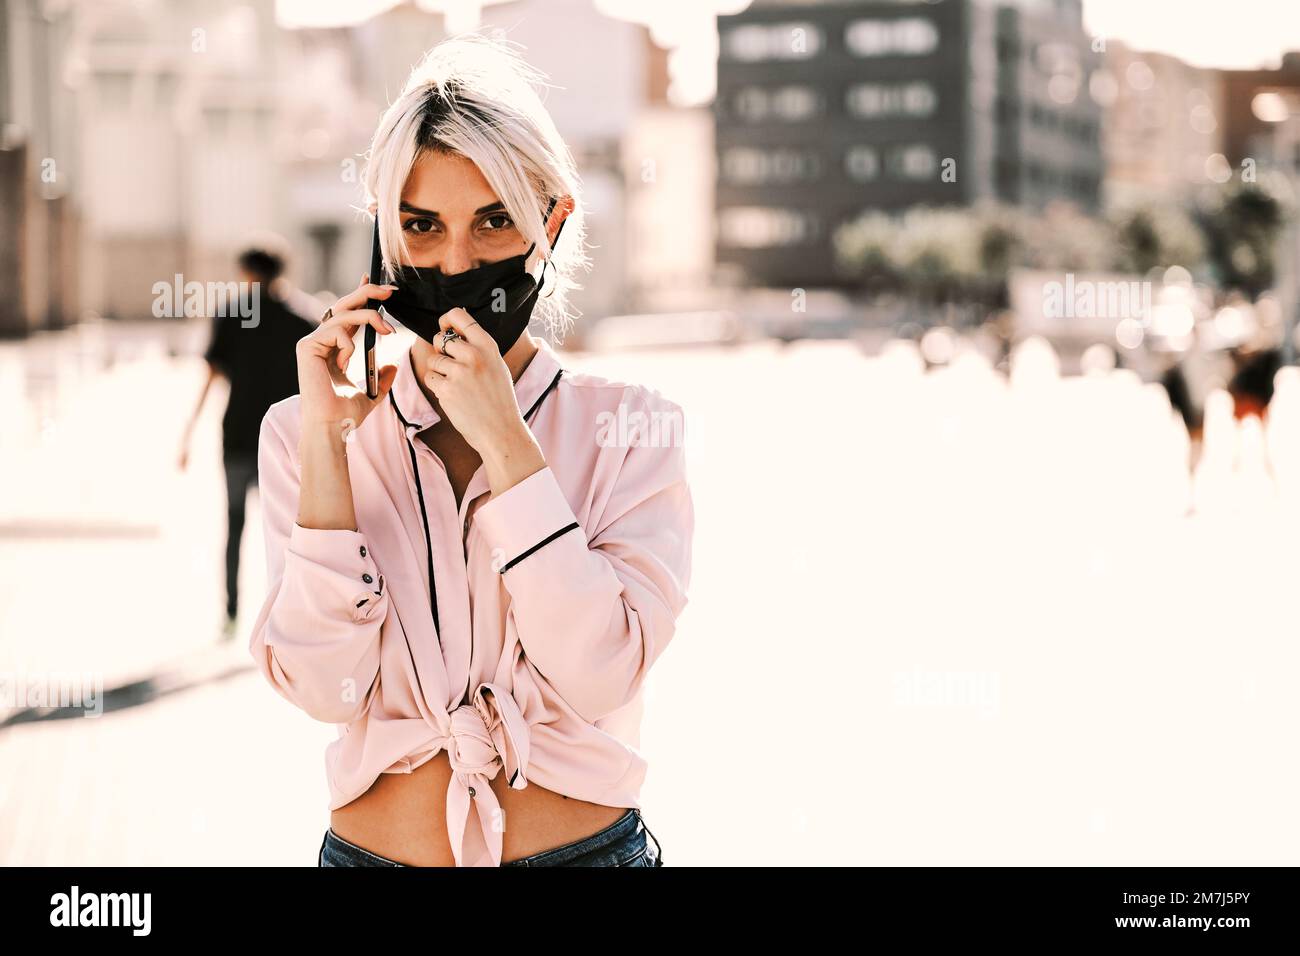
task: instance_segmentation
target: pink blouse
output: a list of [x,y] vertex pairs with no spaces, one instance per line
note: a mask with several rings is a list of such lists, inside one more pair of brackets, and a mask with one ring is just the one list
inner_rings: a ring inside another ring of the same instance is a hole
[[299,493],[299,395],[275,403],[262,420],[259,449],[259,486],[267,556],[268,592],[252,631],[249,649],[264,676],[279,693],[315,719],[340,725],[324,756],[332,811],[361,796],[382,773],[409,773],[445,749],[453,772],[447,795],[447,826],[457,866],[500,866],[505,820],[489,781],[503,769],[512,788],[523,789],[529,780],[562,794],[601,805],[637,808],[647,764],[637,749],[646,675],[667,646],[688,598],[694,513],[685,467],[683,410],[651,389],[561,368],[558,356],[544,340],[514,386],[520,412],[541,448],[548,465],[493,498],[482,466],[471,479],[459,508],[442,462],[417,435],[440,418],[420,389],[407,350],[389,395],[347,439],[346,451],[358,528],[354,530],[305,529],[296,523]]

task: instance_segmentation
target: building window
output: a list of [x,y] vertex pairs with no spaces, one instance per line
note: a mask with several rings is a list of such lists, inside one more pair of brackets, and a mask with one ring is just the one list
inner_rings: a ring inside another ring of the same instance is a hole
[[819,113],[819,99],[815,90],[805,86],[789,86],[774,90],[771,99],[772,112],[777,118],[787,121],[797,121],[807,119]]
[[816,90],[808,86],[795,86],[791,85],[769,90],[759,87],[746,87],[736,93],[734,102],[736,114],[745,121],[753,123],[771,120],[794,122],[806,120],[822,112],[821,99]]
[[813,151],[788,148],[764,149],[744,147],[735,147],[724,150],[722,157],[723,177],[730,182],[742,185],[773,183],[786,183],[814,180],[820,173],[820,159]]
[[859,145],[848,148],[845,157],[846,174],[852,179],[863,182],[875,180],[878,176],[880,167],[879,155],[875,147]]
[[750,122],[760,122],[766,118],[768,113],[768,96],[766,91],[757,87],[747,87],[736,93],[734,101],[736,114],[743,120]]
[[719,235],[722,244],[729,247],[750,248],[760,248],[795,245],[805,242],[814,235],[813,221],[809,215],[795,210],[767,207],[734,207],[721,210],[719,217]]
[[915,144],[895,148],[888,154],[887,167],[890,176],[895,179],[913,181],[928,180],[933,178],[937,167],[937,158],[932,148],[925,144]]
[[872,118],[898,116],[925,117],[932,115],[937,106],[937,96],[932,86],[924,81],[898,84],[863,83],[850,87],[847,98],[849,113],[862,118]]
[[914,17],[888,20],[868,19],[854,21],[847,26],[845,36],[846,46],[850,52],[860,57],[911,56],[925,55],[934,52],[938,45],[939,35],[937,28],[930,20]]
[[727,59],[743,62],[755,62],[767,60],[803,60],[817,55],[824,48],[824,36],[820,27],[810,22],[784,22],[771,24],[748,24],[734,27],[724,32],[722,39],[722,52]]

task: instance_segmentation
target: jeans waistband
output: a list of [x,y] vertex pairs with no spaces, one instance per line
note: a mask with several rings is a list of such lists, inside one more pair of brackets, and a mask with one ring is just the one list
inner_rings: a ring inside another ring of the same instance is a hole
[[622,839],[634,833],[640,819],[639,811],[632,807],[621,817],[605,828],[590,836],[555,848],[515,860],[503,862],[502,866],[517,866],[560,865],[599,848]]
[[379,866],[402,867],[406,865],[372,852],[356,845],[337,835],[331,828],[327,828],[322,843],[322,854],[327,844],[334,854],[349,860],[352,865],[361,866]]
[[[649,838],[654,840],[659,859],[662,860],[662,851],[658,840],[644,823],[639,809],[631,808],[621,817],[605,828],[590,836],[568,844],[515,860],[502,862],[502,866],[521,866],[560,865],[605,846],[623,839],[635,833],[638,825],[645,829]],[[405,865],[353,844],[327,829],[322,843],[329,844],[335,853],[352,859],[358,866],[387,866],[400,867]]]

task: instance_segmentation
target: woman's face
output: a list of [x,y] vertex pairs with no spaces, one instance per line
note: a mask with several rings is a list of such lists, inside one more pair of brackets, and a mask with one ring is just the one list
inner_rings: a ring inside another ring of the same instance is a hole
[[427,152],[416,162],[406,182],[401,201],[400,220],[411,261],[402,264],[425,268],[439,267],[444,274],[452,275],[525,252],[529,244],[476,165],[459,153]]

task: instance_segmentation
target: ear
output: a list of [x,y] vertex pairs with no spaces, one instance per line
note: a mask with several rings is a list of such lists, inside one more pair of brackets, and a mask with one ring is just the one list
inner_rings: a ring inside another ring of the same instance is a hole
[[561,226],[564,221],[575,209],[575,204],[572,196],[566,195],[559,198],[546,225],[548,244],[553,245],[557,238]]

